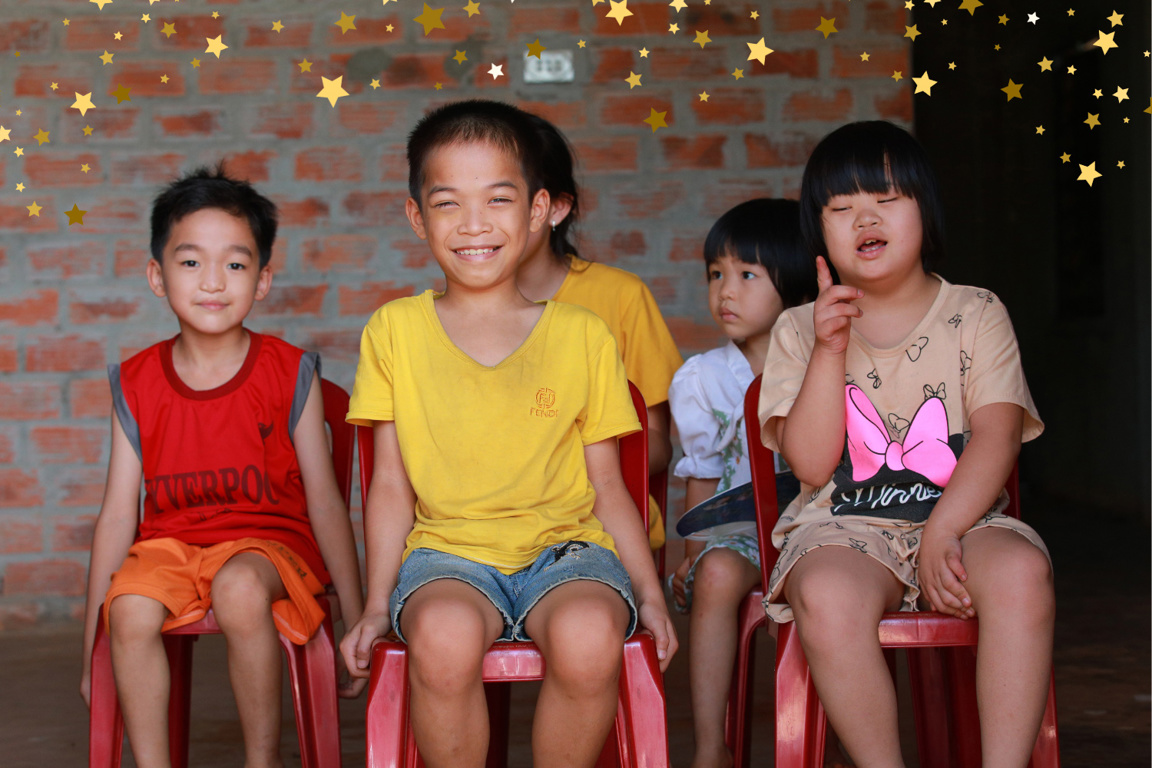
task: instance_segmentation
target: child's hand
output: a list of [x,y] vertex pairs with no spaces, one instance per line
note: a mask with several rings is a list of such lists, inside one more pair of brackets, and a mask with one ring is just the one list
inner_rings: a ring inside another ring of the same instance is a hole
[[80,683],[80,693],[87,707],[91,707],[91,668],[89,660],[85,660],[83,666],[82,675]]
[[365,679],[369,678],[371,649],[375,640],[386,635],[392,626],[387,611],[375,613],[366,610],[358,622],[349,629],[340,643],[340,651],[344,662],[351,677]]
[[863,297],[863,292],[853,287],[833,284],[831,273],[823,256],[817,256],[816,263],[817,271],[818,295],[814,304],[814,329],[817,343],[828,351],[837,354],[844,354],[848,344],[852,318],[862,316],[862,311],[851,302]]
[[654,637],[661,672],[665,671],[678,648],[678,642],[673,624],[668,613],[662,594],[659,600],[655,599],[640,603],[638,607],[638,618],[640,626],[651,632]]
[[337,662],[338,697],[343,698],[352,699],[357,698],[366,686],[368,681],[366,677],[351,677],[346,663],[343,654],[337,654],[336,660]]
[[674,572],[671,579],[672,596],[675,603],[682,610],[687,608],[686,579],[692,565],[694,558],[686,556]]
[[922,589],[934,610],[963,619],[974,618],[976,613],[963,582],[968,578],[962,562],[963,549],[959,538],[953,533],[925,526],[920,547],[918,575]]

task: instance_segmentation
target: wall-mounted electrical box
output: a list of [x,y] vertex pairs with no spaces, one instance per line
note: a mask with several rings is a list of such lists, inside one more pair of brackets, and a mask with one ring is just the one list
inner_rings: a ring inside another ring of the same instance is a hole
[[525,53],[524,79],[525,83],[565,83],[574,81],[573,52],[570,50],[545,50],[540,53],[539,57]]

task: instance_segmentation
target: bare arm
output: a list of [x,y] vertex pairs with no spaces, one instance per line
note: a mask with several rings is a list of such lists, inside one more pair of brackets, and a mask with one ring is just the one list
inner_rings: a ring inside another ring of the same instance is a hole
[[[319,376],[314,374],[307,399],[293,436],[294,443],[303,481],[310,523],[319,549],[340,601],[340,607],[345,627],[353,626],[360,618],[363,608],[359,562],[349,515],[341,496],[334,470],[324,423],[323,402]],[[365,685],[362,681],[340,691],[343,696],[356,696]]]
[[372,483],[368,494],[364,516],[368,590],[364,610],[359,622],[347,632],[339,647],[352,676],[367,678],[369,672],[371,646],[376,639],[385,636],[390,629],[389,604],[390,596],[396,585],[406,540],[414,525],[416,497],[404,467],[394,422],[375,422],[373,429],[375,450]]
[[668,403],[664,402],[648,408],[649,475],[656,474],[668,467],[672,457],[672,446],[669,432],[670,408]]
[[114,411],[111,418],[112,439],[107,481],[99,515],[95,528],[90,560],[84,623],[81,694],[86,703],[90,703],[91,659],[97,623],[101,618],[101,608],[108,590],[112,574],[119,569],[136,537],[140,499],[139,492],[142,476],[142,466]]
[[[671,582],[673,597],[680,606],[685,606],[687,599],[685,588],[686,578],[692,566],[705,547],[707,542],[692,539],[685,539],[685,556],[674,572]],[[687,482],[685,500],[685,513],[698,504],[714,496],[719,483],[719,478],[709,478],[705,479],[688,477]]]
[[593,512],[613,539],[621,561],[631,580],[638,611],[640,624],[654,634],[662,671],[666,668],[678,646],[674,630],[665,605],[663,593],[648,544],[647,534],[621,474],[618,444],[614,437],[585,446],[585,457],[589,479],[596,493]]

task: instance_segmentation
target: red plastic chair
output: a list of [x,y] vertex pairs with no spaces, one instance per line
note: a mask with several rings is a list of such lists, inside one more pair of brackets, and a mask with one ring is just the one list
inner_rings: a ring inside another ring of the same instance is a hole
[[[340,620],[339,600],[330,589],[319,601],[325,612],[321,627],[305,645],[299,647],[283,636],[279,637],[287,658],[301,752],[301,763],[304,768],[339,768],[341,762],[335,645],[333,622]],[[97,627],[92,663],[89,751],[89,768],[116,768],[121,764],[124,724],[113,677],[110,644],[101,619]],[[169,712],[170,761],[175,768],[185,768],[188,764],[189,722],[191,688],[192,644],[200,635],[221,633],[210,609],[200,621],[163,633],[171,674]],[[350,397],[341,387],[327,380],[321,380],[325,420],[331,431],[333,460],[338,484],[346,507],[350,499],[353,453],[357,428],[345,422]]]
[[[597,765],[614,765],[659,768],[669,766],[667,725],[663,681],[652,635],[640,630],[625,642],[618,710],[614,727],[615,738],[609,737]],[[366,717],[367,768],[413,768],[422,764],[410,726],[408,706],[409,692],[406,646],[401,642],[379,641],[373,648]],[[512,682],[542,680],[545,661],[532,642],[508,642],[494,644],[484,656],[482,672],[488,698],[491,736],[487,765],[491,768],[503,767],[507,763],[508,684]],[[638,389],[630,383],[633,402],[643,430],[619,439],[623,478],[646,526],[647,522],[648,475],[647,410]],[[361,433],[361,482],[364,498],[371,483],[372,461],[371,436]]]
[[[974,678],[978,620],[965,621],[935,612],[895,612],[884,614],[879,627],[880,641],[893,667],[892,649],[907,649],[921,767],[928,768],[965,768],[980,766],[980,742]],[[778,554],[770,539],[778,515],[773,454],[760,441],[758,411],[761,376],[751,383],[745,395],[745,426],[756,505],[762,584],[747,595],[740,608],[739,639],[728,710],[727,742],[738,768],[749,765],[751,681],[754,669],[754,631],[768,621],[761,603]],[[826,720],[793,622],[769,625],[776,639],[775,700],[776,726],[775,767],[780,768],[821,768],[824,754]],[[1058,768],[1059,763],[1054,673],[1041,726],[1029,765],[1033,768]],[[1006,484],[1011,501],[1004,513],[1019,519],[1019,481],[1016,467]]]

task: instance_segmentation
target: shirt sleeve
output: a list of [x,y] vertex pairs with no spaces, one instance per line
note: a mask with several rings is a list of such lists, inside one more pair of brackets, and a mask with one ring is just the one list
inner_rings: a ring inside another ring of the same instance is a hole
[[1026,442],[1040,435],[1044,428],[1032,399],[1024,374],[1017,340],[1008,312],[998,297],[991,295],[980,316],[979,325],[970,351],[962,350],[959,363],[964,384],[964,409],[970,415],[984,405],[1003,402],[1019,405],[1025,412],[1022,441]]
[[142,460],[142,446],[139,426],[132,411],[124,392],[121,380],[121,366],[117,364],[109,364],[107,367],[112,397],[114,411],[127,437],[138,457]]
[[669,388],[669,404],[684,454],[673,469],[676,477],[708,479],[720,478],[724,472],[723,459],[719,452],[720,426],[714,414],[700,374],[700,357],[696,356],[688,360],[676,373]]
[[646,285],[637,278],[638,290],[635,300],[629,300],[623,308],[623,325],[620,343],[625,370],[644,396],[647,406],[651,407],[667,401],[669,386],[673,376],[683,361],[655,299]]
[[782,314],[773,328],[763,373],[758,410],[758,418],[760,425],[760,438],[765,446],[778,454],[780,449],[776,439],[776,419],[786,417],[801,388],[811,352],[811,345],[805,343],[797,323],[810,316],[810,309],[806,316],[790,310]]
[[589,391],[586,405],[577,418],[583,444],[588,445],[613,437],[618,437],[641,429],[632,400],[623,364],[614,339],[607,327],[599,318],[592,316],[594,331],[590,331],[589,345]]
[[359,359],[346,421],[361,426],[372,426],[373,422],[394,420],[394,408],[391,331],[385,307],[381,307],[369,321],[362,334]]

